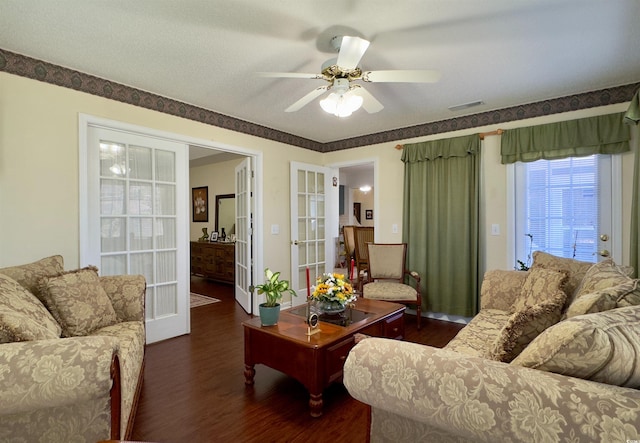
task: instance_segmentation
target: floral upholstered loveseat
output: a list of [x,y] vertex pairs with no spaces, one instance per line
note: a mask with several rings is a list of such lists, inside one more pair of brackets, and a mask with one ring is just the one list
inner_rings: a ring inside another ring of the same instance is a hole
[[0,442],[91,442],[128,437],[132,428],[137,400],[141,386],[145,343],[144,300],[146,284],[143,276],[113,276],[99,277],[95,267],[64,272],[62,256],[52,256],[30,264],[0,269]]
[[344,367],[344,384],[354,398],[371,405],[371,442],[478,442],[482,441],[519,442],[624,442],[640,440],[640,291],[637,280],[627,276],[630,270],[616,265],[610,260],[595,265],[535,252],[531,271],[489,271],[485,275],[481,291],[481,311],[443,350],[414,343],[367,337],[351,350]]

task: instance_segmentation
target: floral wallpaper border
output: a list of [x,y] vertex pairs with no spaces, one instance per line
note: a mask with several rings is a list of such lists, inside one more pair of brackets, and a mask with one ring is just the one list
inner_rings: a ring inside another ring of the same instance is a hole
[[636,91],[640,86],[640,82],[508,108],[407,127],[326,143],[322,143],[252,123],[121,84],[5,50],[0,48],[0,71],[25,77],[138,106],[222,128],[320,152],[331,152],[374,144],[389,142],[517,120],[630,101]]

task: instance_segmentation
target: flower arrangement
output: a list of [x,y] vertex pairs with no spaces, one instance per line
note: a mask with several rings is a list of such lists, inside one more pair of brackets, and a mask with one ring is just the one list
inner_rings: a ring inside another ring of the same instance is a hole
[[268,267],[265,271],[265,275],[266,279],[264,284],[257,285],[254,287],[258,290],[258,294],[265,294],[266,298],[265,306],[270,307],[276,306],[281,299],[284,292],[288,292],[294,296],[297,296],[296,292],[290,288],[289,282],[286,280],[279,280],[280,272],[273,273]]
[[352,285],[345,278],[344,274],[330,273],[324,273],[316,279],[316,284],[311,295],[311,299],[322,302],[335,303],[337,302],[343,306],[351,302],[355,301],[357,297],[354,293]]

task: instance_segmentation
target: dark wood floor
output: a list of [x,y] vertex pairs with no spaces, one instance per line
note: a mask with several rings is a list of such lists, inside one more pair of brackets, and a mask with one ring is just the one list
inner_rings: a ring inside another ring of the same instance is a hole
[[[318,442],[339,441],[362,442],[367,440],[369,410],[367,406],[353,399],[341,384],[332,385],[324,392],[324,415],[319,418],[311,418],[308,412],[308,395],[304,387],[294,379],[262,365],[256,365],[255,386],[245,388],[243,371],[244,365],[242,320],[250,318],[235,301],[232,288],[192,276],[191,288],[193,292],[216,297],[222,302],[191,309],[191,334],[149,345],[146,352],[146,363],[143,387],[133,433],[133,439],[160,442]],[[421,331],[416,330],[415,316],[406,316],[406,340],[441,347],[449,341],[462,326],[456,324],[423,318]]]

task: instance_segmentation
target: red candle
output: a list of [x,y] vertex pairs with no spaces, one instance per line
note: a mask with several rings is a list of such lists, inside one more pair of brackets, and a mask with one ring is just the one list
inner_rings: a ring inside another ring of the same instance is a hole
[[349,276],[352,281],[353,279],[354,261],[353,258],[352,260],[351,258],[350,265],[350,271]]
[[310,286],[310,277],[309,268],[307,265],[306,270],[307,289],[307,297],[308,301],[311,297]]

